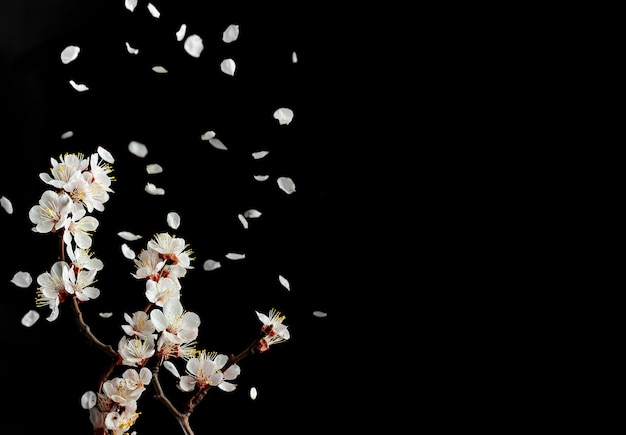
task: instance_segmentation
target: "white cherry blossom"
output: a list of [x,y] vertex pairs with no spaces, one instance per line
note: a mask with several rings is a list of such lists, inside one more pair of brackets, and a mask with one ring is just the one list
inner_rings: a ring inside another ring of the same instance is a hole
[[189,311],[184,311],[182,304],[179,299],[170,299],[164,304],[162,309],[155,309],[151,311],[150,317],[157,331],[161,332],[166,339],[173,343],[181,343],[193,341],[198,337],[198,328],[200,324],[200,318],[196,313]]
[[216,386],[222,390],[228,392],[234,391],[236,387],[234,383],[228,382],[237,378],[240,373],[240,367],[236,364],[230,365],[226,370],[222,372],[222,368],[228,363],[228,356],[214,352],[200,351],[197,357],[190,358],[186,365],[186,371],[188,374],[181,377],[179,383],[181,390],[186,391],[192,391],[196,386],[201,389],[207,386]]

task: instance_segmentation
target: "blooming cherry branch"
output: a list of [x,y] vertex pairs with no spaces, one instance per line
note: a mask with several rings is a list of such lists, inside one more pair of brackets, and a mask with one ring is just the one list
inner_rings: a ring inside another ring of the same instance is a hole
[[[259,334],[240,354],[228,355],[196,347],[202,318],[196,313],[185,309],[181,299],[181,281],[192,267],[193,253],[184,239],[165,232],[157,233],[133,260],[135,269],[130,275],[144,282],[144,293],[147,303],[144,309],[124,313],[125,324],[120,325],[121,336],[115,347],[105,343],[94,334],[83,315],[81,304],[90,303],[100,296],[101,290],[96,287],[96,275],[103,270],[105,264],[92,253],[92,237],[100,225],[93,212],[102,212],[112,190],[112,155],[99,146],[98,152],[86,157],[80,153],[68,153],[52,160],[50,173],[40,173],[40,179],[49,186],[28,213],[35,233],[56,233],[59,238],[59,258],[48,270],[37,277],[36,306],[50,308],[49,323],[59,318],[61,304],[70,303],[78,330],[87,338],[89,343],[111,358],[94,390],[83,394],[81,404],[87,410],[95,435],[119,435],[128,434],[140,415],[139,400],[148,389],[154,389],[154,397],[173,415],[186,435],[194,434],[189,421],[191,414],[214,386],[227,393],[236,390],[236,381],[241,372],[240,361],[249,355],[266,352],[271,347],[290,338],[288,327],[282,323],[286,317],[272,308],[268,314],[255,312],[261,324]],[[185,375],[176,377],[178,390],[191,396],[178,408],[165,394],[159,376],[161,367],[176,368],[171,361],[181,361],[185,368]]]

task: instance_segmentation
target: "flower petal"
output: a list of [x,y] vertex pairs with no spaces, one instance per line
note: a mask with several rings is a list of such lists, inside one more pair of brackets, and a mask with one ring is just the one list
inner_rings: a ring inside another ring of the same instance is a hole
[[118,236],[126,240],[131,241],[137,240],[142,238],[142,236],[140,235],[136,235],[130,232],[126,231],[120,231],[122,232],[118,232]]
[[280,125],[288,125],[292,120],[294,116],[294,112],[290,109],[285,107],[277,109],[273,114],[273,117],[278,120]]
[[122,252],[125,258],[126,257],[128,259],[135,259],[136,255],[136,253],[125,243],[123,243],[121,247]]
[[245,258],[245,254],[235,253],[227,253],[225,257],[231,260],[238,260],[243,259]]
[[187,24],[182,24],[179,29],[176,33],[176,38],[178,42],[182,41],[186,33],[187,26],[185,25]]
[[63,64],[67,64],[71,62],[77,58],[80,52],[80,47],[74,45],[70,45],[66,47],[65,47],[61,53],[61,60]]
[[278,177],[277,182],[278,186],[285,192],[288,194],[291,194],[295,192],[295,184],[291,178],[289,177]]
[[253,158],[256,159],[260,159],[266,156],[269,152],[267,151],[260,151],[252,153]]
[[158,18],[160,17],[160,13],[158,9],[151,3],[149,3],[148,2],[147,7],[150,13],[154,18]]
[[111,153],[107,150],[101,146],[98,146],[97,151],[98,154],[102,159],[111,164],[113,164],[115,160]]
[[163,172],[163,168],[158,164],[150,164],[146,165],[146,172],[149,174],[155,174]]
[[217,149],[223,150],[227,150],[227,148],[222,141],[216,138],[211,138],[210,140],[209,138],[209,143]]
[[200,55],[204,48],[202,38],[196,34],[194,34],[187,37],[184,43],[184,48],[187,53],[193,57],[198,58],[200,57]]
[[278,278],[280,283],[288,290],[290,290],[290,284],[288,280],[286,278],[281,275],[279,275]]
[[73,80],[70,80],[69,82],[72,87],[76,90],[80,92],[83,92],[89,90],[89,89],[86,85],[77,83]]
[[36,311],[31,309],[22,317],[21,322],[23,326],[30,327],[34,325],[39,319],[40,317],[39,313]]
[[95,392],[91,391],[86,391],[81,397],[81,405],[83,409],[90,409],[94,407],[96,405],[97,401],[97,396]]
[[148,149],[145,144],[141,143],[137,141],[131,141],[128,146],[129,151],[133,154],[141,158],[144,158],[148,153]]
[[20,272],[15,273],[12,279],[11,280],[12,283],[17,286],[23,288],[27,288],[31,285],[33,280],[31,274],[27,272],[23,271],[18,271]]
[[155,185],[152,183],[147,183],[145,187],[145,191],[148,193],[152,195],[163,195],[165,194],[165,190],[163,188],[159,188]]
[[224,31],[222,37],[223,42],[228,43],[232,42],[238,39],[239,33],[239,26],[234,24],[230,24]]
[[257,397],[258,393],[256,387],[251,387],[249,391],[250,398],[253,400],[255,400]]
[[327,314],[326,312],[315,310],[317,311],[313,311],[313,315],[316,317],[322,318],[327,316]]
[[5,211],[9,214],[12,214],[13,212],[13,206],[10,200],[7,198],[3,196],[0,199],[0,204]]
[[221,62],[220,67],[221,71],[228,75],[233,76],[235,72],[236,66],[236,65],[233,59],[229,58],[225,59]]
[[180,224],[180,215],[176,212],[169,212],[166,219],[169,226],[173,229],[178,229],[178,228]]
[[212,260],[213,259],[207,259],[203,264],[203,269],[206,271],[211,271],[221,267],[221,266],[220,262]]

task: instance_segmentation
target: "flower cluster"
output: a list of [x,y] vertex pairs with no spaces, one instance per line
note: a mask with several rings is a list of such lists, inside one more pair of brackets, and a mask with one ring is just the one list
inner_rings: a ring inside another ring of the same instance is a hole
[[[48,270],[37,277],[36,306],[51,308],[47,321],[58,319],[60,305],[69,301],[80,331],[98,348],[111,357],[111,363],[94,391],[86,391],[81,402],[87,410],[96,435],[127,435],[138,418],[138,400],[151,385],[159,392],[157,396],[178,421],[186,434],[193,434],[188,418],[210,388],[216,387],[226,393],[236,390],[235,381],[241,373],[239,362],[246,356],[267,351],[274,344],[290,339],[288,327],[283,323],[285,316],[273,308],[267,314],[257,311],[256,315],[262,324],[259,334],[246,349],[234,356],[196,348],[201,318],[197,313],[184,309],[181,297],[181,281],[192,268],[193,252],[184,239],[166,232],[156,233],[133,259],[135,269],[131,276],[145,283],[144,295],[148,303],[142,310],[126,311],[123,315],[125,323],[119,326],[123,334],[115,348],[105,344],[94,335],[84,319],[79,304],[99,298],[100,290],[94,286],[97,274],[103,270],[105,264],[91,252],[93,234],[100,223],[91,213],[103,210],[111,192],[113,156],[101,147],[87,159],[80,153],[69,153],[52,160],[51,172],[40,174],[40,179],[52,187],[44,192],[38,204],[30,208],[29,217],[34,226],[33,231],[40,233],[56,233],[62,241],[60,259]],[[178,390],[194,394],[180,411],[164,395],[159,380],[159,371],[162,366],[176,374]],[[177,375],[176,360],[185,367],[185,376]],[[125,368],[121,376],[112,376],[118,367]]]

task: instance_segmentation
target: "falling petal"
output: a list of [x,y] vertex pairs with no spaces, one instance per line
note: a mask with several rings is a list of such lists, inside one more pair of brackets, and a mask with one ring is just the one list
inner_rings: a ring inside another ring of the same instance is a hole
[[102,318],[108,318],[112,317],[113,313],[111,312],[100,312],[99,315]]
[[139,50],[135,48],[134,48],[127,42],[125,42],[126,48],[128,52],[128,53],[133,54],[138,54]]
[[242,214],[238,214],[237,216],[241,223],[244,228],[244,229],[248,229],[248,223],[246,219]]
[[125,0],[125,6],[128,10],[132,12],[136,8],[137,4],[137,0]]
[[211,130],[207,131],[205,133],[201,135],[201,139],[204,140],[209,140],[215,137],[215,132]]
[[14,210],[13,211],[13,206],[10,200],[7,198],[3,196],[0,199],[0,204],[5,211],[9,214],[12,214]]
[[145,144],[135,141],[131,141],[128,146],[129,151],[133,154],[141,158],[144,158],[148,153],[148,149]]
[[293,52],[292,53],[292,63],[297,63],[298,61],[297,55],[295,51]]
[[169,212],[166,219],[169,226],[173,229],[178,229],[178,228],[180,224],[180,215],[176,212]]
[[26,288],[30,286],[32,283],[32,277],[29,272],[22,271],[18,271],[20,272],[15,273],[13,277],[10,282],[11,282],[15,285],[22,288]]
[[249,393],[251,399],[254,400],[257,398],[258,393],[256,387],[251,387]]
[[80,50],[80,47],[72,45],[68,45],[61,53],[61,60],[63,64],[67,64],[71,62],[77,58],[79,54]]
[[114,163],[114,159],[111,153],[107,150],[101,146],[98,146],[97,151],[98,155],[104,160],[109,163],[112,164]]
[[235,253],[228,253],[227,255],[226,253],[226,258],[230,259],[231,260],[238,260],[243,259],[245,258],[245,254]]
[[229,43],[234,41],[238,39],[239,33],[239,26],[234,24],[230,24],[223,33],[222,39],[225,43]]
[[145,187],[145,191],[150,194],[155,195],[164,195],[165,191],[163,188],[159,188],[157,187],[152,183],[147,183]]
[[221,71],[225,73],[226,74],[233,76],[235,71],[236,67],[234,60],[229,58],[222,61],[220,65]]
[[185,25],[187,24],[182,24],[179,29],[176,33],[176,38],[178,42],[182,41],[186,33],[187,26]]
[[128,241],[134,241],[142,238],[142,236],[140,235],[136,235],[130,232],[126,231],[120,231],[122,232],[118,232],[118,236]]
[[223,150],[227,150],[227,148],[222,141],[216,138],[211,138],[210,140],[209,138],[209,143],[217,149]]
[[91,391],[86,391],[81,397],[81,405],[83,409],[90,409],[94,407],[96,405],[97,401],[97,396],[95,392]]
[[255,180],[260,181],[266,181],[269,177],[269,175],[254,175]]
[[280,125],[287,125],[292,121],[294,114],[294,113],[291,109],[287,108],[279,108],[273,113],[273,117],[278,120]]
[[31,309],[23,316],[21,320],[21,324],[24,326],[29,327],[33,326],[38,320],[40,316],[38,312],[34,310]]
[[149,164],[147,165],[146,166],[146,170],[148,174],[154,174],[161,173],[163,172],[163,168],[158,164]]
[[199,58],[201,53],[204,49],[203,42],[200,36],[195,34],[188,36],[184,43],[184,48],[187,53],[196,58]]
[[168,72],[168,70],[162,66],[158,65],[157,65],[153,67],[152,68],[153,71],[158,73],[163,74]]
[[148,2],[147,7],[150,13],[153,17],[158,18],[160,17],[160,13],[158,9],[151,3],[149,3]]
[[280,283],[288,290],[290,290],[290,284],[288,280],[281,275],[279,275],[278,278]]
[[121,249],[124,256],[125,257],[128,259],[135,259],[136,255],[136,253],[125,243],[121,245]]
[[260,217],[262,213],[255,209],[250,209],[244,212],[244,216],[247,218],[256,218]]
[[163,366],[177,378],[180,378],[181,376],[178,371],[174,364],[170,361],[167,360],[163,362]]
[[62,139],[66,139],[72,137],[74,133],[72,132],[74,131],[65,131],[61,136]]
[[276,180],[278,185],[282,190],[288,194],[291,194],[295,192],[295,185],[293,181],[290,177],[280,177]]
[[74,89],[80,92],[83,92],[89,90],[89,89],[86,85],[77,83],[73,80],[70,80],[69,82]]
[[203,264],[203,269],[206,271],[211,271],[217,269],[221,267],[221,263],[217,261],[211,260],[213,259],[207,259]]
[[269,152],[267,151],[260,151],[252,153],[253,158],[256,159],[260,159],[266,156]]
[[322,318],[327,316],[327,313],[322,311],[316,311],[318,310],[312,312],[315,317]]

